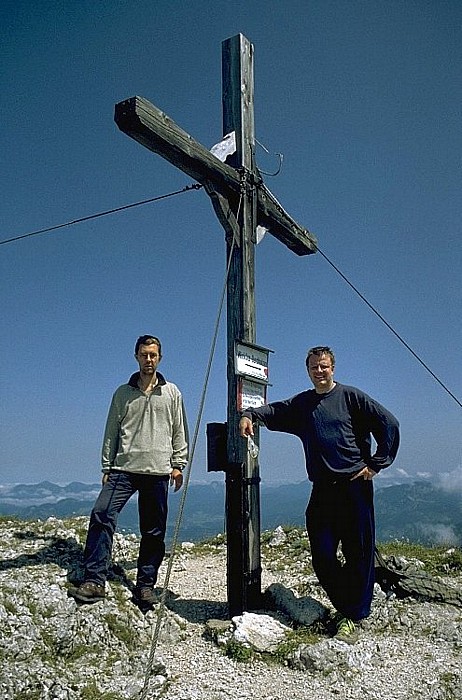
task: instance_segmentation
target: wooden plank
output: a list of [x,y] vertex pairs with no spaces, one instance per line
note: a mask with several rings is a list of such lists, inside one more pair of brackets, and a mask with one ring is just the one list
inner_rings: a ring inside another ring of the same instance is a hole
[[257,188],[258,208],[258,224],[268,228],[271,234],[283,243],[295,253],[300,256],[316,253],[317,248],[317,239],[313,234],[295,222],[283,208],[271,192],[266,187],[263,183]]
[[[235,168],[245,168],[250,172],[254,172],[254,91],[253,68],[253,46],[241,33],[230,38],[222,43],[222,95],[223,117],[223,136],[234,131],[236,138],[236,153],[229,158],[228,162]],[[239,99],[234,99],[235,95],[239,95]]]
[[208,150],[183,130],[164,113],[147,100],[138,96],[134,96],[116,105],[114,118],[117,125],[122,131],[150,150],[160,155],[194,179],[203,184],[207,182],[213,183],[215,189],[225,196],[229,194],[230,188],[233,192],[239,191],[240,183],[239,173],[232,167],[222,162]]
[[[242,185],[239,216],[238,220],[240,245],[233,250],[227,289],[228,404],[227,417],[227,442],[228,464],[226,480],[227,578],[228,603],[230,616],[241,614],[243,610],[258,609],[261,605],[260,524],[258,461],[250,457],[247,446],[238,431],[237,387],[238,379],[235,366],[235,340],[255,342],[256,335],[255,300],[255,246],[253,242],[257,219],[255,178],[249,177],[254,171],[254,123],[253,100],[253,47],[243,35],[239,34],[222,43],[222,55],[223,133],[236,132],[236,153],[229,158],[229,163],[241,172],[240,181]],[[228,238],[227,252],[230,256],[230,242]]]
[[[144,98],[135,96],[115,105],[115,122],[122,131],[153,152],[160,155],[204,186],[212,184],[214,189],[230,201],[241,191],[241,173],[229,164],[223,163],[180,127],[164,113]],[[298,255],[306,255],[316,252],[316,239],[312,234],[298,224],[286,213],[266,186],[261,183],[257,186],[257,223],[268,228],[273,235]]]
[[204,185],[204,187],[211,200],[215,212],[225,231],[227,241],[234,240],[237,246],[240,246],[240,229],[235,214],[238,207],[234,201],[234,210],[230,205],[230,200],[219,193],[209,183]]

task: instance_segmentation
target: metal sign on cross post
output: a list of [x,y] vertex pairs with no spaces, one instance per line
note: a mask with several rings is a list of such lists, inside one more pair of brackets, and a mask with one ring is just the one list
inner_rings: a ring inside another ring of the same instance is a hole
[[[135,96],[115,105],[115,122],[121,130],[152,151],[160,155],[204,186],[226,234],[227,254],[230,264],[227,291],[227,363],[228,403],[223,469],[226,474],[227,583],[229,612],[231,616],[260,607],[261,595],[259,465],[258,459],[238,433],[239,411],[242,406],[242,390],[245,372],[238,371],[244,353],[256,353],[258,367],[263,352],[256,344],[255,299],[255,280],[254,263],[257,225],[263,227],[298,255],[316,253],[316,238],[291,218],[264,184],[255,163],[253,46],[241,33],[224,41],[222,45],[222,78],[223,136],[234,134],[236,150],[223,162],[179,127],[165,114],[145,99]],[[250,377],[250,386],[258,383],[258,377]]]

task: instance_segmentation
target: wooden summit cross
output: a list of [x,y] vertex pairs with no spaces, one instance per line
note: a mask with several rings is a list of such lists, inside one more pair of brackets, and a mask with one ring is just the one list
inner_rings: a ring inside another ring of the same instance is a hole
[[176,125],[170,118],[145,99],[135,96],[115,105],[115,122],[121,130],[183,171],[203,186],[210,197],[215,211],[225,230],[227,246],[227,261],[231,254],[230,270],[227,288],[228,406],[226,430],[226,464],[221,465],[226,474],[227,580],[229,612],[231,616],[260,607],[261,596],[259,468],[257,458],[252,457],[238,431],[238,379],[235,364],[235,342],[256,344],[254,263],[257,226],[262,226],[299,256],[316,253],[316,240],[306,229],[300,226],[288,215],[263,183],[255,163],[253,60],[253,45],[240,33],[222,42],[222,78],[223,136],[235,133],[236,151],[223,162]]

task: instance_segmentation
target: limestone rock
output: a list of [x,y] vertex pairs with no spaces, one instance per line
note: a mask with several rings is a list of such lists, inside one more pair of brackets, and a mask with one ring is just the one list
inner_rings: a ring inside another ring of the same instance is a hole
[[236,616],[231,619],[235,627],[233,635],[235,640],[260,652],[266,652],[271,653],[276,651],[279,644],[284,641],[286,635],[291,629],[270,616],[263,614],[245,612],[240,616]]
[[269,547],[274,547],[283,545],[287,541],[287,536],[282,527],[278,526],[274,531],[273,535],[269,542]]

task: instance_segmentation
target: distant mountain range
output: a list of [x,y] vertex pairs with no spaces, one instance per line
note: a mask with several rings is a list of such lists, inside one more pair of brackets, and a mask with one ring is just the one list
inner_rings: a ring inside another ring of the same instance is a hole
[[[377,537],[380,542],[404,539],[425,545],[442,544],[462,546],[462,496],[460,491],[449,491],[438,488],[428,481],[413,482],[377,488],[375,493]],[[87,484],[76,482],[63,486],[45,481],[38,484],[22,484],[11,486],[0,486],[0,516],[15,516],[21,519],[45,519],[52,516],[62,518],[78,515],[88,515],[99,492],[99,484]],[[183,514],[180,535],[181,541],[198,541],[225,532],[224,504],[225,500],[225,483],[216,481],[209,484],[190,484]],[[260,490],[262,530],[269,530],[281,525],[304,526],[304,515],[310,487],[307,481],[295,484],[269,485],[262,484]],[[127,532],[138,532],[137,504],[135,497],[126,505],[119,518],[119,528]],[[180,494],[172,495],[169,502],[168,536],[172,534],[178,512]]]

